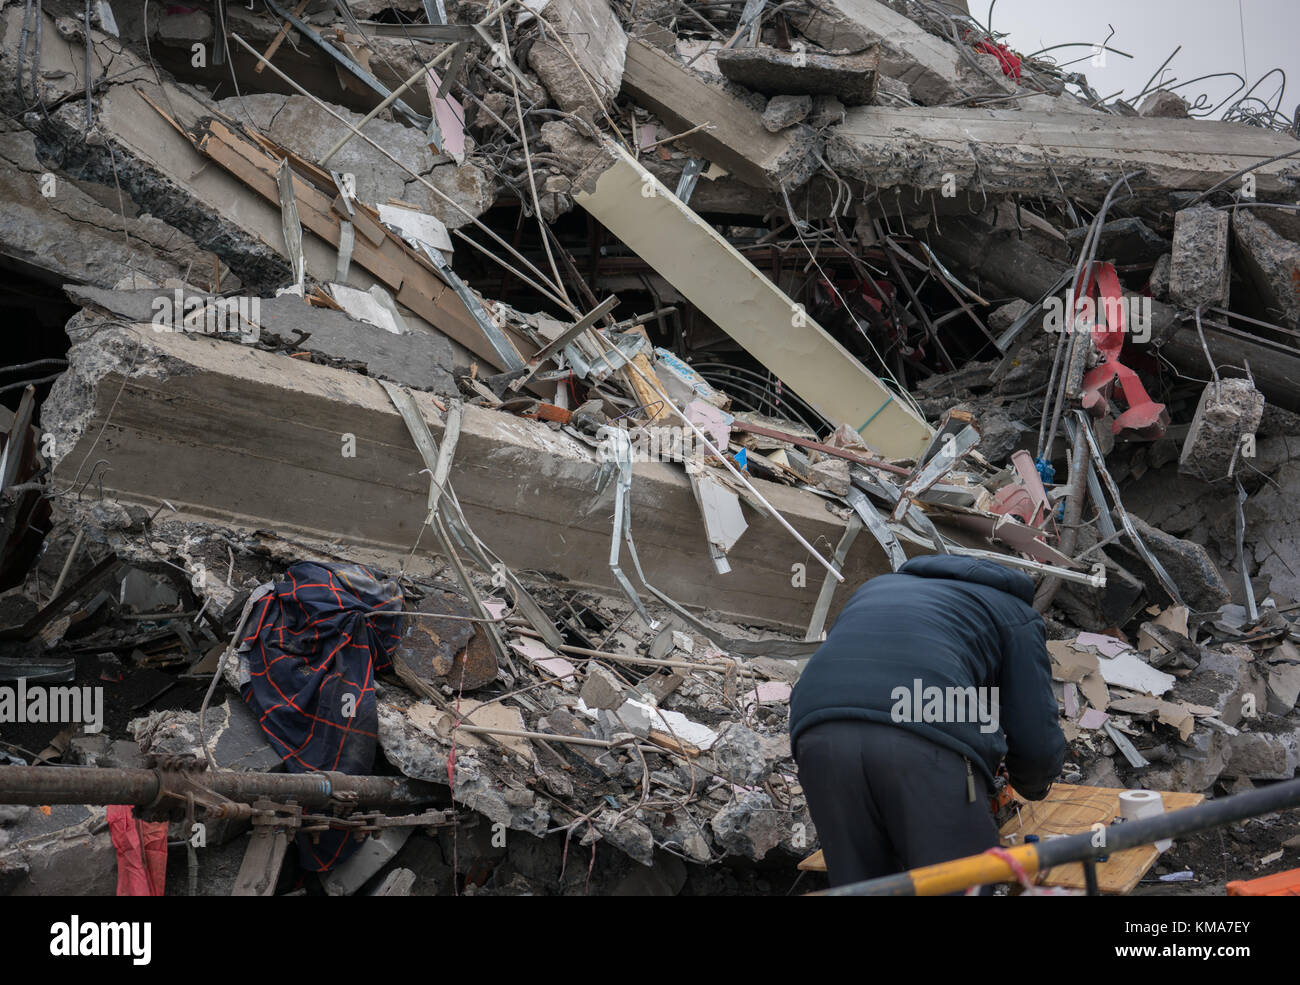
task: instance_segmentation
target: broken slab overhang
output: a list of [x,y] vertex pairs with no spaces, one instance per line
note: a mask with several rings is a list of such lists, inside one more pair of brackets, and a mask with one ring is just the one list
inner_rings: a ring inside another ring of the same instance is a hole
[[[183,277],[191,267],[201,279],[212,275],[214,256],[146,211],[124,219],[115,190],[86,182],[84,186],[50,172],[37,157],[32,133],[16,128],[0,134],[0,253],[44,272],[54,282],[74,281],[110,288],[132,271],[157,281]],[[238,287],[237,277],[225,277],[227,289]]]
[[[448,395],[458,394],[451,372],[454,357],[448,340],[433,332],[412,332],[397,334],[353,318],[344,312],[310,306],[294,295],[259,300],[257,326],[260,338],[273,333],[283,348],[315,353],[353,365],[364,365],[370,375],[381,376],[403,384]],[[71,301],[100,308],[136,324],[151,323],[161,302],[171,302],[172,311],[183,311],[183,304],[175,304],[176,292],[163,289],[112,291],[68,285],[64,288]],[[194,295],[193,291],[180,293],[186,300]]]
[[[845,122],[828,136],[827,159],[842,177],[859,179],[874,187],[902,186],[927,190],[940,187],[952,176],[958,189],[1036,195],[1059,188],[1068,196],[1101,199],[1122,176],[1144,169],[1127,184],[1135,193],[1152,192],[1164,208],[1169,204],[1163,193],[1176,190],[1202,190],[1268,158],[1300,149],[1300,142],[1276,131],[1212,121],[1132,118],[1004,110],[929,107],[919,108],[857,107],[846,111]],[[1300,159],[1286,159],[1262,165],[1254,171],[1258,197],[1295,196],[1300,189]]]
[[584,172],[573,194],[577,202],[654,269],[754,357],[829,421],[856,429],[871,447],[891,457],[906,458],[920,454],[932,432],[922,417],[884,385],[713,228],[622,150],[609,143]]
[[[285,536],[337,541],[339,552],[359,547],[387,552],[395,569],[412,549],[427,512],[428,480],[406,428],[377,380],[234,344],[142,326],[106,327],[70,351],[71,369],[55,386],[42,412],[42,427],[55,435],[55,448],[67,449],[54,470],[53,486],[68,489],[80,465],[102,458],[103,496],[155,508],[168,503],[182,514],[230,527],[272,529]],[[595,492],[601,464],[591,449],[541,424],[467,405],[451,477],[470,522],[513,570],[549,572],[572,586],[616,590],[608,565],[614,487]],[[792,589],[792,565],[813,563],[773,519],[750,514],[747,535],[731,549],[732,575],[717,576],[689,481],[676,464],[636,464],[632,489],[632,530],[647,577],[683,603],[737,620],[803,631],[816,601],[816,580],[805,590]],[[838,541],[843,526],[817,495],[754,479],[763,494],[810,543]],[[847,586],[891,570],[881,552],[866,537],[844,566]],[[416,394],[419,407],[440,441],[443,421],[429,394]],[[348,436],[355,438],[355,457],[347,457]]]
[[707,81],[667,54],[643,41],[633,40],[628,44],[623,80],[623,93],[641,106],[655,113],[675,134],[697,127],[707,127],[683,139],[683,143],[706,159],[715,162],[746,183],[763,188],[794,187],[800,185],[817,165],[811,153],[819,141],[811,131],[798,127],[774,134],[764,128],[760,114],[717,84]]

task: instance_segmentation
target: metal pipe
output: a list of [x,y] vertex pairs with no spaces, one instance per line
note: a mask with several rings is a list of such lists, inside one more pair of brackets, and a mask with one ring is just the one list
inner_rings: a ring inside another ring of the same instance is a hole
[[[1106,827],[1103,840],[1093,831],[1011,848],[1006,853],[1029,874],[1065,864],[1103,856],[1163,840],[1180,837],[1255,816],[1300,806],[1300,778],[1171,812]],[[1017,878],[1009,864],[1000,857],[985,853],[828,890],[824,895],[841,896],[875,895],[882,896],[941,895],[991,883],[1013,881]]]
[[179,773],[154,769],[120,769],[85,767],[4,766],[0,768],[0,804],[52,805],[56,804],[108,805],[112,804],[151,805],[159,799],[159,795],[183,777],[185,790],[192,784],[228,799],[246,803],[264,797],[279,801],[292,800],[309,807],[328,807],[334,794],[356,794],[357,806],[377,808],[434,802],[436,788],[429,784],[398,778],[350,775],[336,772],[320,772],[300,774],[269,774],[223,770]]

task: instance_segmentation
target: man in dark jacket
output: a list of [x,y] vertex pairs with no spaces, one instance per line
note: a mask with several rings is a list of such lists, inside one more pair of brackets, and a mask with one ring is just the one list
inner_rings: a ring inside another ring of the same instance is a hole
[[956,556],[926,556],[907,561],[897,573],[875,577],[856,591],[805,669],[791,696],[790,732],[800,779],[825,856],[832,885],[842,885],[981,852],[999,842],[989,803],[997,768],[1004,757],[1014,790],[1026,799],[1041,800],[1062,768],[1065,745],[1051,683],[1044,622],[1031,605],[1035,586],[1029,575],[991,562]]

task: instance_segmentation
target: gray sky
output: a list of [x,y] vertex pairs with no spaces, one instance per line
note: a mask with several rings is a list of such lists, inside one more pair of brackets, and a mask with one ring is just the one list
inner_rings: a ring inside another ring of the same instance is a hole
[[[1006,40],[1013,49],[1027,54],[1039,48],[1076,40],[1100,45],[1113,25],[1115,32],[1109,45],[1135,56],[1129,59],[1108,51],[1105,66],[1092,65],[1090,48],[1064,48],[1050,53],[1059,63],[1082,57],[1070,70],[1083,72],[1098,95],[1107,97],[1121,89],[1132,96],[1142,89],[1161,63],[1180,43],[1183,48],[1170,64],[1165,77],[1174,76],[1180,83],[1211,72],[1236,71],[1248,77],[1247,88],[1271,69],[1279,66],[1287,73],[1287,85],[1280,109],[1291,118],[1300,99],[1300,0],[1088,0],[1070,4],[1055,0],[997,0],[992,13],[992,30],[1009,34]],[[1210,79],[1178,91],[1190,101],[1205,92],[1216,104],[1236,86],[1236,79]],[[1270,101],[1282,78],[1275,73],[1254,94]],[[989,9],[988,0],[970,0],[971,11],[977,18],[986,19]]]

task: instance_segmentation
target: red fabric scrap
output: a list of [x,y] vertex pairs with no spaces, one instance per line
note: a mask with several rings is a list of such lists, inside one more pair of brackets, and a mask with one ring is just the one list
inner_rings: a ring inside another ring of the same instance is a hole
[[168,822],[144,822],[134,817],[131,805],[111,805],[106,808],[106,815],[118,862],[117,896],[162,896],[164,892],[167,856]]

